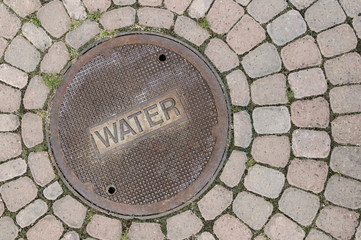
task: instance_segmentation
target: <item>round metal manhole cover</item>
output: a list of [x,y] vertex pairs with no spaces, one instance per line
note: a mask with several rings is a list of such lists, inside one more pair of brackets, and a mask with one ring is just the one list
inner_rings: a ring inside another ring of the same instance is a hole
[[56,92],[51,111],[50,132],[50,140],[56,164],[68,186],[89,205],[125,217],[149,218],[163,215],[176,210],[188,203],[206,189],[220,169],[228,146],[229,128],[229,116],[228,103],[222,85],[213,69],[196,51],[174,39],[160,35],[147,33],[129,33],[104,42],[90,49],[75,62],[64,75],[62,84]]

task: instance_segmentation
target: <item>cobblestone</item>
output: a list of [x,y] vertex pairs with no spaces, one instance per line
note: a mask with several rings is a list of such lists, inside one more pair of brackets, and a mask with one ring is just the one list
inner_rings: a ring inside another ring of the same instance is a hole
[[306,10],[305,15],[305,19],[307,23],[311,30],[318,32],[326,29],[341,23],[346,20],[346,16],[343,11],[337,0],[317,0],[311,7]]
[[174,15],[170,11],[162,9],[145,7],[147,8],[142,8],[138,10],[137,15],[139,19],[139,24],[152,27],[171,29],[169,28],[173,25],[174,19],[173,21]]
[[315,195],[295,188],[287,188],[283,193],[278,203],[279,209],[284,213],[300,224],[306,226],[308,226],[312,224],[314,218],[315,218],[320,206],[320,202],[319,198]]
[[317,38],[317,42],[320,48],[322,54],[326,57],[332,57],[343,53],[348,52],[356,48],[357,44],[357,39],[355,34],[351,27],[347,24],[343,24],[318,34]]
[[41,77],[39,76],[34,76],[30,81],[30,82],[26,90],[23,100],[23,102],[25,109],[42,109],[49,93],[50,91],[49,87],[43,82]]
[[291,3],[299,10],[305,9],[305,8],[309,7],[312,3],[316,1],[317,0],[290,0]]
[[87,233],[93,237],[101,239],[113,240],[117,240],[121,238],[122,232],[122,226],[120,221],[118,220],[102,216],[103,215],[94,215],[89,223],[86,228]]
[[42,28],[38,27],[36,27],[33,23],[27,22],[22,27],[22,32],[25,37],[37,48],[42,51],[43,51],[50,47],[52,43],[52,41],[51,39]]
[[356,209],[361,208],[361,182],[356,181],[335,175],[333,175],[328,181],[324,195],[327,200],[337,205],[345,207],[352,209]]
[[0,58],[2,57],[5,50],[7,46],[7,40],[3,39],[5,38],[0,37]]
[[182,213],[176,215],[167,219],[167,237],[171,240],[179,240],[184,239],[196,234],[202,229],[203,225],[202,221],[192,212],[189,210]]
[[220,177],[220,180],[224,183],[229,187],[234,187],[238,185],[244,173],[246,167],[247,157],[246,153],[237,150],[233,150],[226,164]]
[[238,4],[232,0],[215,0],[211,8],[208,13],[207,17],[210,27],[211,30],[218,34],[223,34],[227,33],[238,20],[242,17],[244,13],[244,9]]
[[235,70],[226,76],[228,86],[230,91],[230,94],[232,105],[241,106],[246,106],[249,104],[250,98],[250,94],[248,82],[246,77],[244,73],[240,70]]
[[193,18],[199,18],[204,17],[206,13],[209,9],[214,0],[194,0],[190,6],[188,10],[189,15]]
[[282,106],[280,107],[259,107],[254,110],[252,115],[254,130],[259,134],[277,134],[286,133],[290,130],[291,126],[290,114],[287,107]]
[[247,52],[252,49],[263,41],[266,37],[265,31],[260,24],[256,22],[253,18],[248,15],[244,15],[241,19],[232,29],[227,35],[227,42],[231,47],[237,54],[241,55]]
[[19,158],[18,159],[12,160],[2,164],[0,164],[0,182],[6,181],[22,175],[26,172],[27,166],[26,162],[23,159]]
[[40,20],[41,24],[49,34],[56,38],[60,38],[62,35],[68,31],[70,23],[70,19],[62,3],[58,0],[55,0],[48,3],[45,5],[39,10],[37,14],[37,18]]
[[198,203],[198,207],[202,215],[202,216],[206,221],[215,219],[218,216],[232,203],[233,197],[233,193],[230,191],[219,185],[217,185],[211,189]]
[[305,240],[331,240],[333,239],[324,233],[320,231],[315,229],[311,229],[311,230],[307,236]]
[[83,2],[85,6],[89,12],[98,12],[96,11],[104,12],[109,8],[111,4],[111,0],[83,0]]
[[61,239],[62,240],[80,240],[80,238],[78,234],[78,233],[75,232],[75,231],[72,231],[65,233]]
[[81,0],[63,0],[63,3],[69,15],[72,19],[81,20],[85,19],[87,16],[84,5],[83,4]]
[[67,34],[65,39],[67,43],[71,46],[76,49],[78,49],[84,45],[94,37],[99,34],[100,30],[97,23],[89,20],[87,20],[84,22],[77,28]]
[[302,129],[298,129],[293,132],[292,137],[292,148],[293,152],[296,157],[317,158],[326,158],[329,154],[331,145],[331,141],[329,136],[326,132],[322,131],[306,130]]
[[203,232],[197,239],[198,240],[215,240],[215,239],[211,233],[207,232]]
[[6,216],[1,218],[0,219],[0,239],[5,240],[15,240],[18,235],[18,229],[11,218]]
[[26,147],[31,148],[43,142],[44,139],[43,128],[42,118],[39,116],[35,114],[31,113],[27,113],[23,116],[21,125],[22,127],[22,135],[23,141]]
[[116,5],[124,6],[125,5],[131,5],[135,3],[137,1],[135,0],[113,0],[113,3]]
[[288,168],[287,176],[287,180],[289,184],[300,188],[309,191],[311,191],[317,194],[323,191],[325,182],[327,178],[328,170],[328,166],[325,162],[308,159],[304,160],[299,159],[295,159],[291,161],[291,162]]
[[356,179],[361,180],[361,148],[359,147],[348,147],[344,146],[346,147],[335,147],[332,152],[330,161],[330,165],[331,169],[335,172],[338,172]]
[[24,228],[32,224],[47,212],[48,208],[47,204],[43,201],[39,199],[37,199],[22,210],[17,214],[16,219],[17,224],[22,228]]
[[354,17],[358,16],[361,12],[361,5],[359,1],[355,0],[340,0],[340,3],[343,8],[348,16],[353,18]]
[[63,192],[63,190],[58,182],[54,182],[44,189],[43,193],[45,197],[49,200],[56,200]]
[[145,6],[154,6],[152,7],[161,6],[162,4],[162,0],[139,0],[140,5]]
[[291,43],[282,48],[281,52],[281,56],[284,64],[286,68],[290,71],[320,65],[322,61],[321,55],[319,50],[316,44],[314,39],[310,36],[306,36]]
[[166,8],[180,15],[183,14],[186,9],[187,9],[191,2],[191,0],[185,0],[181,1],[173,0],[164,0],[164,4]]
[[21,25],[19,18],[17,18],[15,14],[11,13],[4,4],[0,3],[0,16],[2,16],[0,19],[0,36],[5,38],[7,39],[11,39],[15,36],[19,29]]
[[361,223],[357,229],[355,236],[355,240],[360,240],[361,238]]
[[41,6],[41,2],[38,0],[19,0],[15,1],[9,0],[4,0],[4,3],[7,5],[19,15],[20,17],[24,18],[28,15],[33,13],[38,10]]
[[[21,93],[19,90],[12,88],[0,83],[0,111],[3,112],[16,112],[20,108],[21,98]],[[1,156],[0,158],[1,160]]]
[[20,36],[15,37],[7,49],[5,53],[5,58],[4,56],[5,61],[16,67],[17,67],[27,72],[31,72],[34,71],[40,60],[40,54],[33,45],[32,45],[26,40],[22,37]]
[[233,114],[234,120],[234,142],[235,146],[240,146],[238,147],[246,148],[250,145],[252,138],[253,135],[252,130],[252,125],[251,120],[249,114],[245,111],[241,111]]
[[246,188],[248,190],[266,197],[274,199],[278,197],[281,192],[284,185],[285,178],[283,174],[280,172],[270,168],[264,167],[257,164],[252,167],[248,169],[248,174],[245,178],[244,185]]
[[280,16],[267,25],[267,31],[272,39],[277,45],[282,46],[298,37],[306,32],[307,28],[306,24],[299,12],[295,10],[291,10]]
[[27,85],[28,79],[28,75],[22,71],[15,68],[9,65],[5,64],[1,64],[0,67],[0,80],[14,87],[21,89]]
[[49,50],[48,53],[44,56],[42,61],[40,67],[41,72],[54,74],[59,73],[64,67],[69,60],[70,59],[69,54],[67,48],[63,42],[55,42]]
[[228,71],[238,66],[239,65],[239,61],[238,57],[228,46],[225,42],[220,39],[216,38],[212,38],[205,50],[205,53],[207,56],[221,73],[222,72]]
[[41,240],[58,239],[60,238],[64,230],[62,223],[53,216],[52,215],[48,215],[43,218],[37,223],[28,231],[26,235],[28,240]]
[[333,85],[336,85],[352,83],[361,83],[361,57],[358,53],[354,52],[355,53],[349,53],[333,59],[326,61],[324,66],[327,78]]
[[265,23],[269,21],[285,9],[286,9],[287,5],[286,1],[284,0],[254,0],[248,5],[247,9],[248,13],[255,18],[258,22],[263,23]]
[[305,235],[305,232],[295,223],[283,215],[279,213],[276,213],[267,224],[265,227],[264,231],[265,233],[270,239],[275,240],[290,240],[288,239],[296,240],[300,240],[304,239]]
[[87,209],[81,204],[76,200],[68,195],[58,200],[53,204],[53,208],[54,214],[58,217],[71,228],[81,228],[82,225],[85,218]]
[[268,219],[271,215],[273,210],[273,205],[262,198],[256,196],[256,195],[246,192],[240,192],[237,196],[233,203],[233,211],[238,218],[255,230],[260,230],[264,225]]
[[176,21],[174,29],[174,32],[180,36],[184,37],[187,40],[193,43],[198,46],[199,46],[206,40],[210,37],[209,33],[195,22],[195,21],[187,17],[179,16]]
[[314,128],[327,128],[329,125],[329,120],[330,116],[329,105],[327,101],[322,97],[318,97],[310,100],[297,101],[291,104],[291,115],[292,121],[297,127]]
[[251,240],[252,237],[252,233],[248,227],[236,218],[228,214],[222,216],[217,220],[215,222],[213,228],[213,230],[215,234],[218,238],[220,240],[230,240],[228,239],[237,240]]
[[135,21],[136,10],[130,7],[124,7],[116,9],[107,12],[102,15],[100,19],[100,22],[106,30],[115,30],[115,29],[127,27],[132,25],[136,22]]
[[16,130],[19,126],[20,124],[19,119],[16,115],[12,114],[0,114],[0,132],[12,131]]
[[266,105],[283,104],[288,103],[288,98],[286,92],[286,79],[285,75],[281,74],[275,74],[270,76],[259,79],[255,81],[251,84],[251,94],[253,103],[260,105]]
[[134,222],[131,226],[128,233],[130,239],[135,240],[151,239],[154,240],[161,240],[165,239],[164,235],[162,232],[160,225],[156,223],[138,223]]
[[34,152],[29,154],[28,161],[29,167],[31,171],[32,175],[34,179],[37,184],[43,187],[52,181],[55,177],[55,175],[51,164],[48,157],[48,153],[46,152]]
[[290,142],[288,136],[262,136],[260,137],[256,137],[253,142],[251,152],[252,156],[256,162],[262,163],[270,165],[274,167],[282,168],[286,166],[289,160],[290,156]]
[[7,209],[11,212],[16,212],[35,199],[37,195],[37,190],[35,185],[30,178],[26,177],[22,177],[20,178],[15,180],[4,184],[0,187],[0,193],[2,198],[5,203]]
[[242,61],[242,65],[246,72],[251,78],[255,78],[262,77],[269,74],[277,72],[281,70],[282,63],[279,55],[275,46],[269,43],[264,43],[244,56]]
[[344,144],[361,145],[361,128],[359,127],[361,124],[361,114],[359,114],[355,115],[341,116],[332,121],[331,126],[332,134],[334,141],[339,142],[337,143]]
[[348,86],[336,87],[332,89],[331,90],[329,94],[330,94],[330,100],[332,111],[335,113],[346,113],[361,112],[361,85],[351,85],[353,86]]
[[360,37],[361,39],[361,16],[359,16],[354,18],[353,17],[352,25],[359,39]]
[[326,232],[330,234],[334,237],[341,240],[347,240],[351,238],[355,232],[356,226],[357,228],[359,214],[355,212],[342,208],[334,206],[327,206],[321,210],[316,222],[317,227]]
[[19,135],[14,133],[0,133],[0,162],[19,156],[22,152],[21,140]]
[[295,98],[299,99],[301,98],[320,95],[325,93],[327,90],[327,81],[322,70],[319,68],[313,68],[311,69],[303,70],[289,74],[288,79]]

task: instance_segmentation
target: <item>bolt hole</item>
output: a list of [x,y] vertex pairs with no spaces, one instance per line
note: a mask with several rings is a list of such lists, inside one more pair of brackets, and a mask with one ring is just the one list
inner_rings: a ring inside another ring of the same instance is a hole
[[166,56],[163,54],[162,54],[159,56],[159,60],[162,62],[166,61]]
[[116,190],[115,187],[111,186],[109,187],[108,188],[107,192],[108,190],[108,194],[113,195],[114,194]]

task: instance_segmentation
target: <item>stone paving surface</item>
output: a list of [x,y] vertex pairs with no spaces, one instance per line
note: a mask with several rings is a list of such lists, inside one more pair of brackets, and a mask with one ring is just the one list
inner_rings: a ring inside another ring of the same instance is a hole
[[[361,2],[357,0],[227,0],[55,0],[51,1],[27,0],[1,0],[0,5],[0,240],[22,239],[33,240],[123,239],[138,240],[188,239],[209,240],[333,240],[361,240],[361,47]],[[232,107],[232,142],[224,167],[208,190],[190,205],[169,216],[145,221],[121,219],[87,207],[67,189],[53,165],[46,145],[45,130],[48,123],[48,104],[65,66],[74,61],[84,48],[94,41],[129,30],[141,30],[167,33],[188,43],[200,51],[214,66],[226,86]]]

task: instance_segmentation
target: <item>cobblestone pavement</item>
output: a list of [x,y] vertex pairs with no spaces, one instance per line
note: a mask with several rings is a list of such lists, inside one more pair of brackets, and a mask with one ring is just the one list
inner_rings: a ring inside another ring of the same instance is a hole
[[[113,239],[150,240],[172,239],[227,240],[298,240],[361,239],[361,51],[361,2],[357,0],[140,0],[56,0],[50,1],[28,0],[0,0],[0,240],[20,239],[39,240]],[[230,93],[233,119],[233,136],[231,146],[224,168],[210,189],[192,204],[169,216],[146,221],[117,219],[87,207],[65,187],[52,164],[48,155],[44,129],[48,122],[47,107],[50,95],[59,83],[61,72],[68,63],[75,60],[82,49],[98,39],[113,37],[118,33],[130,30],[158,31],[172,35],[192,45],[205,55],[215,66]]]

